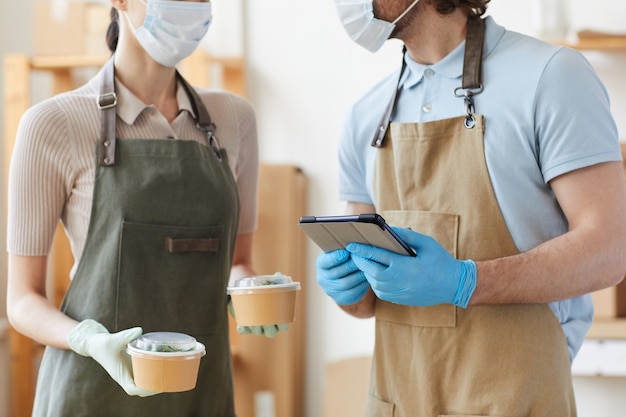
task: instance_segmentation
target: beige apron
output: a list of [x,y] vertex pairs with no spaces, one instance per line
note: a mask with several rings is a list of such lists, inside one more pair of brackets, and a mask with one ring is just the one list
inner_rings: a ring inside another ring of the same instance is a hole
[[[546,304],[520,305],[474,306],[464,309],[449,305],[426,307],[409,307],[376,300],[376,340],[367,417],[512,416],[576,416],[568,350],[564,334],[553,312]],[[483,144],[484,122],[482,115],[474,114],[471,93],[466,98],[466,116],[425,123],[391,123],[377,151],[374,186],[378,212],[391,224],[412,229],[432,236],[458,259],[473,259],[477,261],[516,254],[517,250],[505,224],[493,191],[485,161]],[[464,84],[472,51],[465,57]],[[472,48],[470,28],[468,23],[467,50]]]

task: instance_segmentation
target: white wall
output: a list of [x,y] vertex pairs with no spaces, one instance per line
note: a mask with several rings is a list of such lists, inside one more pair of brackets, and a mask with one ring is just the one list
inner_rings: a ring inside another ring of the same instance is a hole
[[[246,13],[245,38],[249,71],[250,97],[257,109],[262,159],[266,162],[299,164],[310,179],[310,214],[336,214],[343,209],[337,201],[336,172],[336,147],[343,116],[349,105],[373,83],[400,64],[399,44],[390,42],[375,56],[352,43],[344,33],[337,20],[332,0],[244,0]],[[324,295],[314,281],[314,259],[318,252],[311,246],[308,280],[308,316],[307,417],[321,416],[324,365],[330,361],[371,352],[373,345],[373,321],[349,318]],[[626,388],[626,380],[615,378],[608,381],[579,377],[575,382],[582,417],[594,417],[600,415],[619,415],[626,405],[624,396],[615,395]],[[626,3],[619,0],[597,0],[592,7],[581,0],[566,0],[572,9],[570,19],[574,30],[582,28],[606,29],[625,32]],[[606,54],[587,53],[609,90],[622,138],[626,139],[626,80],[623,75],[626,64],[626,54]],[[533,35],[538,30],[534,3],[493,0],[489,10],[498,22],[513,30]],[[599,401],[611,412],[601,414],[594,407]],[[597,384],[610,385],[610,390],[599,389]]]

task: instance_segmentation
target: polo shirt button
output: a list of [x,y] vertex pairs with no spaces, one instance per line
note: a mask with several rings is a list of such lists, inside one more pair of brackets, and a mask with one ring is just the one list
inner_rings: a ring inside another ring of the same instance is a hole
[[428,103],[430,104],[427,104],[423,105],[422,110],[423,112],[427,113],[431,111],[432,109],[432,104]]

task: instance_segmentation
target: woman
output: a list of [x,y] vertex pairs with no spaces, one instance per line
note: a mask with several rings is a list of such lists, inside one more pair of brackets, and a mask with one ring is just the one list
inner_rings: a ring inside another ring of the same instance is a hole
[[[195,50],[211,22],[211,3],[203,1],[112,0],[112,21],[106,38],[114,55],[95,78],[76,90],[53,97],[31,108],[22,118],[11,164],[8,239],[9,262],[8,315],[12,325],[20,332],[48,346],[41,364],[33,416],[147,415],[152,416],[234,416],[232,376],[228,336],[226,284],[229,279],[254,274],[251,264],[252,233],[256,222],[256,192],[258,157],[255,115],[250,103],[234,95],[190,88],[173,67]],[[207,346],[195,391],[158,395],[135,387],[124,346],[141,335],[142,331],[174,331],[190,334]],[[63,222],[76,262],[72,270],[72,282],[59,312],[48,301],[45,294],[47,257],[58,218]]]

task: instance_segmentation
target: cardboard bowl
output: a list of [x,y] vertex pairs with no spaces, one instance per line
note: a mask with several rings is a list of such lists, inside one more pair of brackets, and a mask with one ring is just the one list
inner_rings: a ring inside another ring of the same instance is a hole
[[290,277],[271,275],[263,275],[265,276],[250,277],[239,280],[232,286],[227,287],[232,300],[236,323],[240,326],[252,326],[293,323],[295,320],[296,291],[300,290],[300,283],[292,282]]
[[196,385],[200,361],[201,357],[206,353],[205,346],[197,341],[193,350],[168,352],[148,351],[137,347],[136,340],[127,345],[127,351],[131,358],[135,384],[138,388],[159,392],[179,392],[193,390]]

